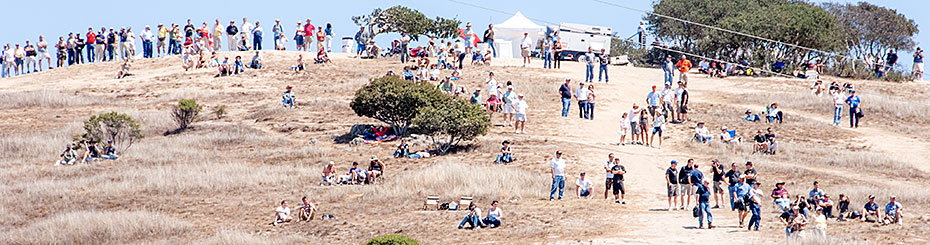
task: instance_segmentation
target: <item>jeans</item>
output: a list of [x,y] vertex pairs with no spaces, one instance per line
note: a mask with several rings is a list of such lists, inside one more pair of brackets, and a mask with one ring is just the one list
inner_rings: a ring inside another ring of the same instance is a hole
[[463,67],[463,62],[466,54],[463,52],[458,55],[459,65],[459,69],[462,69]]
[[105,154],[100,156],[101,159],[115,160],[119,157],[116,155],[107,155]]
[[778,198],[773,201],[783,210],[786,210],[789,206],[790,205],[790,201],[786,198],[785,198],[781,197],[783,198]]
[[503,162],[504,163],[508,163],[512,162],[512,155],[510,154],[499,154],[495,162],[499,163]]
[[497,57],[496,48],[494,46],[494,42],[493,40],[489,40],[485,42],[487,42],[492,51],[492,57]]
[[752,214],[748,226],[747,224],[747,229],[751,229],[754,225],[754,229],[758,230],[761,220],[761,210],[759,205],[754,203],[749,206],[749,208]]
[[858,107],[850,107],[850,127],[858,127],[859,122],[859,118],[856,115],[856,113],[858,109]]
[[833,125],[839,125],[842,118],[842,114],[843,108],[842,106],[835,106],[834,115]]
[[594,120],[594,111],[595,103],[586,103],[585,114],[585,118],[587,119]]
[[699,221],[699,226],[703,228],[703,221],[706,213],[708,225],[709,223],[710,225],[713,221],[712,216],[710,210],[710,206],[708,202],[700,202],[698,207],[700,215],[699,217],[698,215]]
[[399,149],[395,151],[393,155],[396,158],[401,157],[405,157],[409,155],[409,151],[405,149],[403,150]]
[[552,56],[551,52],[544,52],[543,56],[544,64],[543,68],[546,69],[551,69],[552,67]]
[[702,136],[696,135],[695,137],[699,142],[703,143],[707,143],[711,141],[713,137],[711,136]]
[[583,118],[587,119],[587,112],[586,114],[587,108],[587,101],[585,100],[580,100],[578,101],[579,111],[579,118]]
[[555,176],[555,177],[552,181],[552,183],[550,191],[550,200],[554,199],[555,197],[556,190],[558,189],[558,199],[562,199],[563,195],[565,182],[564,181],[564,176]]
[[607,71],[607,65],[603,65],[603,64],[599,66],[599,77],[598,81],[601,81],[602,74],[605,81],[605,82],[609,82],[609,77]]
[[561,98],[562,104],[562,117],[567,117],[570,107],[571,98],[563,98],[565,97]]
[[400,57],[401,63],[405,63],[409,60],[408,55],[409,55],[408,46],[407,44],[401,44],[401,52]]
[[737,188],[736,185],[730,185],[729,187],[728,185],[728,190],[730,198],[730,203],[731,211],[734,211],[735,209],[735,200]]
[[153,54],[152,47],[152,42],[150,41],[144,41],[142,42],[143,54],[143,58],[151,58],[153,57],[152,52]]
[[786,233],[786,237],[790,238],[792,231],[791,233],[792,228],[790,226],[786,226],[785,231]]
[[253,38],[253,50],[262,50],[262,37],[258,36],[257,36]]
[[467,222],[472,228],[481,226],[480,220],[479,220],[477,215],[469,215],[465,217],[459,225],[459,227],[464,227],[464,226]]
[[95,54],[95,45],[91,43],[87,43],[85,46],[85,50],[87,51],[87,55],[88,63],[92,63],[94,62],[96,57]]
[[109,61],[113,61],[114,59],[114,55],[116,51],[115,44],[107,44],[107,60]]
[[586,65],[586,69],[585,82],[589,82],[593,81],[593,65]]
[[284,99],[283,100],[283,105],[285,108],[289,107],[293,107],[295,106],[294,101],[292,98],[286,98]]
[[673,84],[673,71],[665,71],[664,73],[664,77],[665,81],[664,81],[666,85],[670,85]]
[[501,221],[496,217],[498,216],[489,216],[485,218],[484,217],[483,222],[484,224],[489,226],[493,228],[501,225]]
[[68,55],[67,54],[68,60],[68,65],[73,65],[75,62],[75,58],[74,49],[70,49],[70,47],[67,51]]

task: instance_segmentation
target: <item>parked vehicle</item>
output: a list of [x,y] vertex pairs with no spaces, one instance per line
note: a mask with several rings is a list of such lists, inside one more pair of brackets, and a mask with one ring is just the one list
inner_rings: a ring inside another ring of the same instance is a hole
[[609,27],[582,25],[584,24],[562,23],[557,26],[547,26],[546,36],[553,35],[554,31],[558,31],[559,41],[562,46],[562,51],[560,57],[555,57],[564,60],[580,60],[590,47],[599,55],[602,48],[608,53],[610,52],[610,44],[612,36],[612,29]]

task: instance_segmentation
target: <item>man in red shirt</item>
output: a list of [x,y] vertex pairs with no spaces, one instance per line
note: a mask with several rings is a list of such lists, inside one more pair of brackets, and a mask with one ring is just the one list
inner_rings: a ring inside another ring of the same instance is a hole
[[305,25],[304,26],[304,36],[305,34],[304,41],[304,50],[307,51],[311,51],[312,47],[312,43],[314,39],[314,35],[313,34],[315,30],[315,27],[311,24],[311,20],[308,18]]
[[95,61],[95,47],[96,33],[94,32],[92,27],[89,27],[86,36],[88,41],[86,42],[85,47],[86,45],[87,57],[89,62],[92,63]]

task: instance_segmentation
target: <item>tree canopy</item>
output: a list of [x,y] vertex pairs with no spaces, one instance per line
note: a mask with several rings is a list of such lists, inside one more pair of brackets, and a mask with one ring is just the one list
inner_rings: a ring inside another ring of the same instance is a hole
[[447,97],[426,82],[413,82],[405,81],[397,76],[386,76],[374,79],[367,85],[357,90],[354,99],[349,105],[357,115],[374,118],[390,125],[397,135],[405,135],[407,130],[411,125],[411,121],[417,116],[420,107],[426,106]]
[[441,38],[454,37],[457,33],[457,29],[461,22],[457,20],[438,17],[431,19],[418,11],[413,9],[398,5],[383,10],[379,8],[373,10],[370,14],[352,17],[352,20],[358,25],[367,27],[373,37],[380,33],[395,32],[405,32],[410,34],[412,40],[418,40],[420,35],[432,35]]
[[490,125],[490,116],[478,105],[472,104],[462,99],[449,98],[419,109],[419,113],[413,122],[420,131],[427,132],[440,154],[448,152],[453,146],[457,145],[462,141],[472,140],[478,136],[485,135]]

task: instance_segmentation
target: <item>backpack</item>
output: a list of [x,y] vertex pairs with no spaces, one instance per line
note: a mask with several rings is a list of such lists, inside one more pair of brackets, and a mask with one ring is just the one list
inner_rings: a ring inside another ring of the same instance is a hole
[[699,210],[698,206],[695,206],[692,211],[693,217],[699,217],[700,215],[700,211],[702,210]]
[[442,203],[441,205],[440,203],[439,210],[448,210],[450,205],[448,204],[450,203]]

